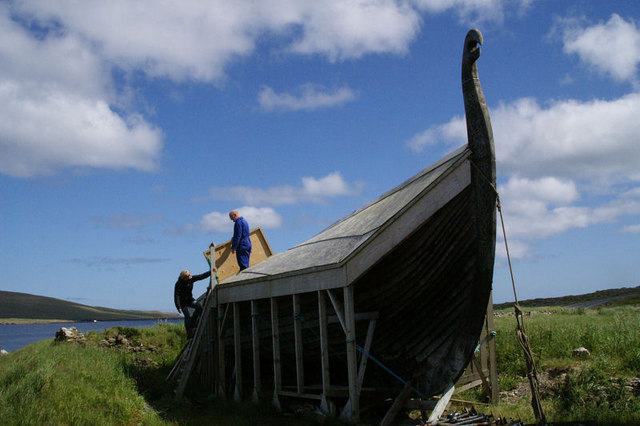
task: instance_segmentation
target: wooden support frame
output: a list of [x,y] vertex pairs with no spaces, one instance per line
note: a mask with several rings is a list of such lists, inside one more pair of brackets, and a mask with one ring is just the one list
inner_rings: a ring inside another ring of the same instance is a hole
[[409,397],[412,389],[412,382],[408,380],[403,388],[399,395],[398,395],[380,423],[380,426],[388,426],[392,424],[394,420],[401,408],[402,408]]
[[374,319],[369,322],[369,324],[366,337],[361,360],[360,365],[358,369],[357,384],[357,396],[359,400],[361,392],[364,379],[365,370],[369,357],[368,355],[370,351],[373,339],[373,335],[375,330],[376,324],[376,320]]
[[241,344],[240,314],[240,302],[233,302],[233,312],[234,334],[234,344],[235,366],[235,380],[234,399],[238,401],[242,400],[242,367]]
[[355,314],[354,299],[354,291],[353,286],[348,286],[343,288],[344,306],[344,321],[346,342],[347,364],[349,394],[349,399],[342,412],[340,417],[356,423],[359,419],[359,397],[357,387],[357,365],[356,342]]
[[341,301],[333,294],[331,290],[327,289],[326,292],[333,306],[336,313],[338,320],[346,334],[347,330],[345,323],[344,316],[344,310]]
[[493,310],[492,294],[490,294],[488,302],[483,330],[476,352],[470,361],[464,374],[461,376],[456,384],[456,389],[469,389],[479,385],[482,385],[487,395],[492,403],[497,403],[499,399],[499,389],[497,377],[495,333]]
[[304,373],[303,352],[302,329],[300,295],[295,294],[292,296],[293,310],[294,336],[296,371],[296,382],[298,394],[304,394]]
[[486,331],[490,336],[488,342],[488,347],[489,357],[488,361],[489,367],[489,379],[491,391],[491,402],[495,404],[499,403],[499,390],[497,374],[496,352],[495,339],[492,334],[495,330],[493,308],[493,304],[492,291],[489,296],[489,300],[487,310]]
[[253,363],[254,386],[253,391],[252,398],[255,402],[259,402],[259,393],[261,389],[260,353],[260,343],[258,323],[258,319],[259,313],[257,300],[251,300],[251,313],[252,335]]
[[280,341],[278,309],[278,302],[276,298],[270,298],[271,312],[272,343],[273,357],[273,361],[274,389],[272,403],[277,410],[281,410],[281,406],[279,398],[279,394],[282,390],[281,358],[280,355]]
[[217,325],[217,390],[217,396],[224,399],[226,396],[225,386],[226,382],[225,365],[225,353],[224,330],[225,321],[229,306],[228,304],[223,307],[220,303],[217,308],[218,312]]
[[328,334],[327,330],[328,326],[328,322],[325,293],[322,291],[317,291],[318,303],[318,314],[321,356],[322,390],[322,397],[320,406],[320,410],[327,415],[333,414],[334,410],[334,405],[327,396],[330,388],[330,375],[329,352]]
[[445,410],[450,401],[451,398],[455,390],[455,387],[453,383],[451,383],[448,388],[443,394],[437,403],[435,407],[429,417],[427,421],[428,424],[434,423],[438,420]]

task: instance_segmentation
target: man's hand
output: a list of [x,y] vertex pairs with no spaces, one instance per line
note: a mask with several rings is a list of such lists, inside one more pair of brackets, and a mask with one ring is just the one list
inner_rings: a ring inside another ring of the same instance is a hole
[[232,249],[231,252],[233,254],[237,253],[236,252],[236,250]]

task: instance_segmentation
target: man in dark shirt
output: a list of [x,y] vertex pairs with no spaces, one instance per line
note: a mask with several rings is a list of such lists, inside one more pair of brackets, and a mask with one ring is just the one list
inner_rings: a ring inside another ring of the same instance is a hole
[[249,267],[250,256],[252,247],[250,236],[249,226],[246,220],[241,216],[239,214],[237,210],[232,210],[229,214],[230,219],[234,222],[234,231],[232,239],[232,243],[231,252],[235,254],[240,270],[241,271]]
[[192,338],[195,332],[198,319],[202,311],[202,307],[193,297],[192,292],[194,282],[199,281],[211,276],[211,270],[193,277],[189,271],[185,270],[180,273],[178,280],[175,282],[174,295],[174,302],[178,311],[184,315],[184,320],[188,338]]

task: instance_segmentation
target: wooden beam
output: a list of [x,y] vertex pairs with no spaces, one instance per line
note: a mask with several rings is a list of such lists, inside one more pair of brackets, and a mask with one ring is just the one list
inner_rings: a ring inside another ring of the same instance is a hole
[[218,308],[217,348],[218,352],[217,363],[218,361],[217,384],[217,396],[224,399],[226,395],[225,386],[226,388],[225,365],[225,353],[224,330],[224,319],[229,305],[226,305],[226,309],[219,303]]
[[451,383],[448,388],[439,400],[436,405],[428,419],[426,423],[432,423],[437,421],[444,412],[455,390],[455,386]]
[[333,411],[331,402],[327,398],[327,393],[330,386],[329,353],[328,333],[327,330],[328,325],[327,318],[326,299],[323,291],[317,291],[318,303],[318,315],[320,340],[322,385],[322,397],[320,407],[321,411],[326,415],[330,415]]
[[357,387],[357,365],[356,342],[355,315],[354,299],[353,290],[353,286],[348,286],[343,289],[344,303],[344,321],[346,328],[345,337],[347,357],[347,366],[349,393],[349,399],[342,412],[341,417],[349,421],[354,422],[359,421],[359,397]]
[[400,393],[396,398],[382,420],[379,426],[387,426],[392,424],[395,418],[400,410],[404,405],[406,401],[410,395],[412,387],[412,382],[408,380]]
[[347,331],[347,328],[345,324],[344,315],[344,310],[341,301],[335,296],[333,294],[331,290],[326,290],[327,295],[328,295],[338,319],[346,335]]
[[364,349],[358,371],[357,384],[357,389],[358,399],[360,396],[366,367],[371,346],[376,325],[376,319],[369,321],[368,331],[366,336]]
[[270,298],[271,306],[272,339],[273,354],[274,384],[274,391],[272,403],[276,409],[281,410],[281,405],[279,399],[279,393],[282,389],[281,366],[280,351],[279,328],[278,307],[277,298]]
[[233,305],[234,338],[235,371],[235,381],[234,400],[240,401],[242,397],[242,368],[241,345],[240,313],[240,302],[234,302]]
[[259,400],[259,393],[261,389],[260,353],[260,344],[258,324],[258,317],[259,313],[256,299],[251,301],[251,312],[252,334],[253,362],[254,386],[252,399],[256,402]]
[[482,381],[483,389],[483,391],[486,395],[490,390],[490,386],[486,376],[485,375],[483,371],[482,366],[478,360],[475,354],[473,355],[472,356],[472,361],[476,369],[477,373]]
[[294,339],[295,349],[296,371],[296,376],[297,390],[299,394],[304,394],[304,372],[303,353],[302,330],[300,295],[294,294],[292,297],[293,304],[294,326]]
[[462,386],[455,389],[454,394],[457,394],[481,385],[483,383],[482,379],[478,379],[470,382]]
[[[371,312],[357,313],[355,315],[355,320],[356,322],[361,321],[378,319],[379,317],[379,312],[375,311]],[[328,317],[328,323],[331,324],[340,322],[340,320],[337,316],[333,315],[329,316]]]
[[497,375],[496,352],[494,333],[495,331],[493,311],[493,304],[492,293],[490,293],[487,311],[486,325],[489,338],[487,344],[489,360],[488,359],[489,375],[491,393],[490,397],[493,404],[497,404],[499,401],[499,388]]

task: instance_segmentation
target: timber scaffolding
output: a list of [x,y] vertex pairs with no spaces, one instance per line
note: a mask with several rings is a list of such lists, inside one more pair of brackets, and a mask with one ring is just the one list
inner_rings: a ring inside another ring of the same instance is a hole
[[214,279],[195,335],[180,356],[169,378],[178,382],[176,397],[182,397],[189,379],[196,376],[220,398],[270,400],[279,408],[285,397],[315,401],[324,413],[339,415],[346,420],[359,421],[361,400],[376,402],[396,398],[381,422],[388,425],[401,407],[439,395],[443,395],[433,408],[432,417],[440,415],[454,392],[482,384],[494,402],[498,396],[491,296],[496,226],[495,158],[490,122],[475,63],[480,53],[481,33],[472,29],[465,38],[462,66],[462,81],[468,137],[467,144],[295,248],[276,254],[219,283]]

